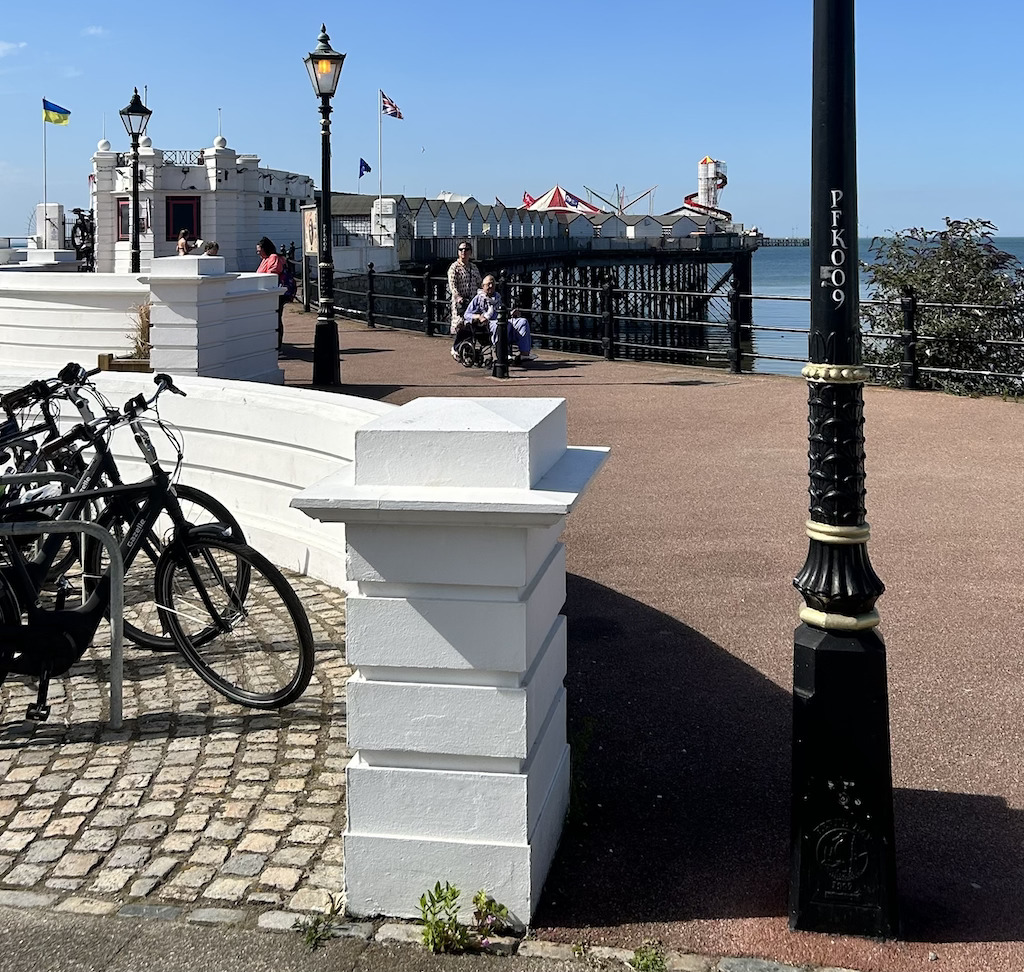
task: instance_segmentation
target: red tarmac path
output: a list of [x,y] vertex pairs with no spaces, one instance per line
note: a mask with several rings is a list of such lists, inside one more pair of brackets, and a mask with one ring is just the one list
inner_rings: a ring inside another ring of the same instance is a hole
[[[1024,967],[1024,715],[1024,596],[1022,484],[1024,477],[1024,404],[866,388],[867,502],[872,563],[889,590],[878,602],[888,653],[898,869],[905,939],[887,943],[787,931],[792,636],[802,601],[790,585],[807,552],[807,389],[803,380],[541,353],[542,359],[503,382],[454,364],[444,338],[341,322],[343,393],[400,403],[422,396],[554,396],[567,398],[570,443],[613,447],[607,464],[567,525],[570,733],[582,788],[534,923],[541,938],[632,946],[650,937],[683,951],[892,972],[931,970],[1020,972]],[[288,384],[309,386],[314,315],[287,308],[284,365]]]

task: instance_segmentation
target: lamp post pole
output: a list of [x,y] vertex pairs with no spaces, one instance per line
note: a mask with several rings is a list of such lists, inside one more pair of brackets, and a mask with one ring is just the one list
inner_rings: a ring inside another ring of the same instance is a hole
[[865,520],[863,386],[869,372],[862,366],[858,282],[854,0],[815,0],[813,38],[810,363],[802,370],[809,386],[810,515],[806,527],[809,543],[807,561],[793,583],[805,599],[794,641],[791,927],[819,932],[894,937],[898,928],[885,644],[877,629],[880,619],[873,605],[885,589],[868,559],[869,526]]
[[321,97],[321,137],[322,160],[320,209],[319,296],[318,314],[314,336],[313,381],[314,385],[341,385],[340,348],[334,308],[333,263],[333,245],[331,221],[331,196],[330,95],[324,93]]
[[313,381],[314,385],[337,386],[341,384],[339,338],[334,314],[333,245],[331,218],[331,162],[330,129],[331,99],[336,91],[345,57],[331,48],[325,25],[322,24],[317,47],[304,58],[314,91],[320,99],[322,168],[321,173],[321,197],[319,211],[319,304],[314,336],[313,363]]
[[131,139],[132,151],[132,190],[130,271],[136,274],[141,272],[139,201],[139,139],[145,132],[152,112],[144,105],[135,87],[132,99],[126,107],[119,113],[126,130]]
[[139,147],[140,135],[132,132],[131,136],[132,152],[132,207],[131,220],[132,224],[131,237],[130,271],[134,274],[141,273],[140,225],[139,214],[140,201],[139,196]]

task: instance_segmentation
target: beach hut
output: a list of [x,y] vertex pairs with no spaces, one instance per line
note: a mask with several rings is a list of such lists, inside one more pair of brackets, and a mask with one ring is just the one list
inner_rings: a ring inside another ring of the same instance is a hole
[[588,217],[595,227],[596,235],[602,239],[614,239],[625,238],[626,234],[625,224],[621,218],[611,213],[602,213]]
[[659,219],[649,215],[625,215],[621,217],[625,227],[625,234],[628,239],[636,239],[657,240],[663,236],[663,228]]

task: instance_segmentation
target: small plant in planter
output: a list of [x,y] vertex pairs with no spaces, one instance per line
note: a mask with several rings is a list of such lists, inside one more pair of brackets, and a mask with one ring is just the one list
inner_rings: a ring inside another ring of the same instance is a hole
[[120,372],[147,372],[151,370],[149,362],[151,349],[150,336],[150,318],[152,303],[147,301],[133,307],[129,317],[133,327],[124,335],[132,344],[127,356],[117,357],[112,354],[100,354],[97,359],[100,370]]
[[152,303],[147,301],[133,307],[134,316],[130,315],[133,327],[126,335],[132,342],[132,348],[127,357],[137,359],[149,359],[151,347],[150,338],[150,318]]

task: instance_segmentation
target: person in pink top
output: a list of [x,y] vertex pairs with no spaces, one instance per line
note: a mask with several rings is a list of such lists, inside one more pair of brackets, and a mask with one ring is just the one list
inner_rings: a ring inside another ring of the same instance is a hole
[[[275,244],[268,237],[262,237],[257,244],[257,251],[261,259],[257,273],[273,273],[278,275],[280,284],[282,281],[282,275],[286,268],[285,260],[277,251]],[[278,348],[280,351],[283,341],[283,307],[286,301],[286,296],[282,293],[279,297],[278,312]]]

